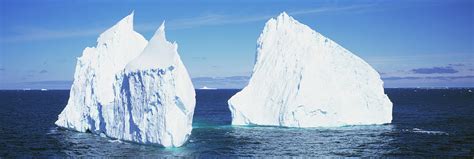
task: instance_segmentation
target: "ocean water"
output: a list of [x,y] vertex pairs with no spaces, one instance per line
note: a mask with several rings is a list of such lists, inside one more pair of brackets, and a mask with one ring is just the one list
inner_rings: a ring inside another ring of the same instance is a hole
[[231,126],[231,114],[227,107],[227,100],[239,90],[197,90],[197,101],[192,134],[189,140],[182,148],[166,148],[137,144],[110,139],[87,133],[80,133],[59,128],[54,125],[57,116],[67,103],[69,91],[0,91],[0,157],[59,157],[74,156],[78,157],[105,156],[143,157],[186,156],[206,158],[219,157],[257,157],[280,156],[300,156],[304,157],[319,156],[366,157],[406,157],[410,156],[433,157],[470,157],[474,156],[474,93],[468,89],[386,89],[387,94],[394,104],[392,124],[382,125],[352,126],[333,128],[313,128],[309,129],[266,127],[243,127]]

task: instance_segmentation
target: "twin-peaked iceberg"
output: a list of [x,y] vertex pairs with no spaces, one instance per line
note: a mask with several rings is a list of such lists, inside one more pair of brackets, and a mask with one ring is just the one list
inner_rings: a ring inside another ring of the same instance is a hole
[[231,98],[228,102],[232,115],[232,125],[261,125],[295,127],[307,127],[334,126],[390,123],[392,119],[392,104],[388,97],[384,94],[383,83],[377,71],[364,61],[341,46],[305,25],[300,23],[285,13],[281,13],[276,19],[270,19],[266,24],[258,40],[256,60],[251,79],[246,87]]
[[192,83],[185,67],[181,61],[177,51],[177,44],[168,42],[165,37],[164,22],[159,28],[149,42],[142,36],[133,30],[133,13],[123,19],[114,26],[101,34],[97,41],[98,45],[94,48],[85,48],[82,57],[78,58],[76,69],[68,103],[59,116],[56,125],[82,132],[90,132],[128,141],[147,144],[156,144],[168,147],[177,147],[185,143],[191,133],[193,116],[195,104],[195,93]]

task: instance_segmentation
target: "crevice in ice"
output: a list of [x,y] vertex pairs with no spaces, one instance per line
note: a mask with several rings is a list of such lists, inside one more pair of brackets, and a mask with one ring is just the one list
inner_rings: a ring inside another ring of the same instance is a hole
[[177,96],[175,96],[175,97],[174,101],[175,99],[175,104],[177,105],[180,110],[180,111],[186,115],[188,112],[187,112],[185,107],[184,104],[183,104],[181,99]]
[[311,111],[308,113],[312,115],[310,116],[314,116],[320,114],[326,115],[327,113],[327,111],[324,111],[320,109],[316,109],[316,110]]
[[95,121],[91,116],[87,116],[87,120],[89,125],[90,125],[90,129],[86,129],[90,131],[95,131],[96,130],[95,125]]
[[101,127],[99,127],[102,132],[106,132],[106,124],[105,120],[103,116],[103,112],[102,108],[103,108],[102,104],[98,103],[98,108],[99,122],[99,126]]
[[173,134],[171,132],[167,131],[167,132],[170,137],[170,141],[172,142],[170,142],[174,147],[174,141]]
[[302,73],[300,73],[298,82],[297,86],[296,95],[298,95],[300,91],[302,79]]
[[129,80],[129,76],[125,76],[122,85],[124,87],[122,87],[126,100],[128,101],[126,105],[127,110],[129,114],[128,116],[129,118],[129,132],[132,134],[136,134],[136,138],[139,139],[141,139],[141,132],[139,128],[136,124],[133,119],[132,107],[131,98]]
[[285,121],[285,118],[286,114],[284,113],[287,109],[287,105],[285,104],[283,100],[281,100],[278,102],[278,106],[279,105],[281,106],[279,110],[279,121],[278,121],[280,125],[284,125]]
[[[150,105],[157,107],[162,105],[161,98],[160,94],[158,93],[156,93],[152,95],[152,97]],[[147,111],[147,112],[151,112],[152,113],[151,107],[146,107],[148,108]]]

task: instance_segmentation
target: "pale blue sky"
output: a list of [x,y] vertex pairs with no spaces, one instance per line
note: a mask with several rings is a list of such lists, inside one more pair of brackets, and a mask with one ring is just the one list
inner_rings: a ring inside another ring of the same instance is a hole
[[67,89],[73,79],[75,64],[75,58],[80,56],[84,47],[93,46],[99,34],[125,16],[135,10],[135,29],[148,39],[162,21],[166,19],[167,39],[179,43],[179,52],[190,74],[194,79],[196,87],[206,86],[224,88],[239,88],[243,86],[253,67],[255,53],[256,41],[266,21],[284,11],[298,20],[333,40],[364,59],[383,75],[386,87],[442,87],[447,86],[474,87],[474,2],[467,0],[437,1],[356,1],[280,1],[234,1],[164,2],[143,1],[139,4],[131,1],[40,1],[6,1],[0,1],[0,89],[47,88],[56,88]]

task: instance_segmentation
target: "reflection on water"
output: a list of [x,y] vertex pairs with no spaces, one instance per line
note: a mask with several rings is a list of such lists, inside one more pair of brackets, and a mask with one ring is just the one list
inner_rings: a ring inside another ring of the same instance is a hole
[[49,135],[56,141],[59,148],[61,155],[59,156],[80,156],[84,157],[91,156],[103,155],[110,156],[131,156],[129,157],[138,156],[147,156],[151,157],[168,156],[188,156],[192,154],[184,149],[178,148],[165,148],[157,146],[143,145],[105,138],[100,136],[88,133],[81,133],[54,127],[56,128],[52,128]]
[[57,140],[61,153],[65,155],[93,156],[97,155],[118,156],[186,156],[206,157],[227,156],[239,156],[244,157],[267,156],[349,156],[379,156],[384,154],[388,154],[397,149],[390,146],[390,142],[394,140],[389,134],[393,133],[393,126],[389,125],[375,125],[373,126],[352,126],[336,128],[316,128],[308,129],[288,128],[266,127],[244,127],[222,126],[211,126],[196,128],[193,131],[189,141],[183,147],[175,148],[164,148],[156,146],[141,145],[132,143],[118,141],[100,137],[96,135],[85,133],[79,133],[71,131],[54,128],[50,131],[49,136]]

